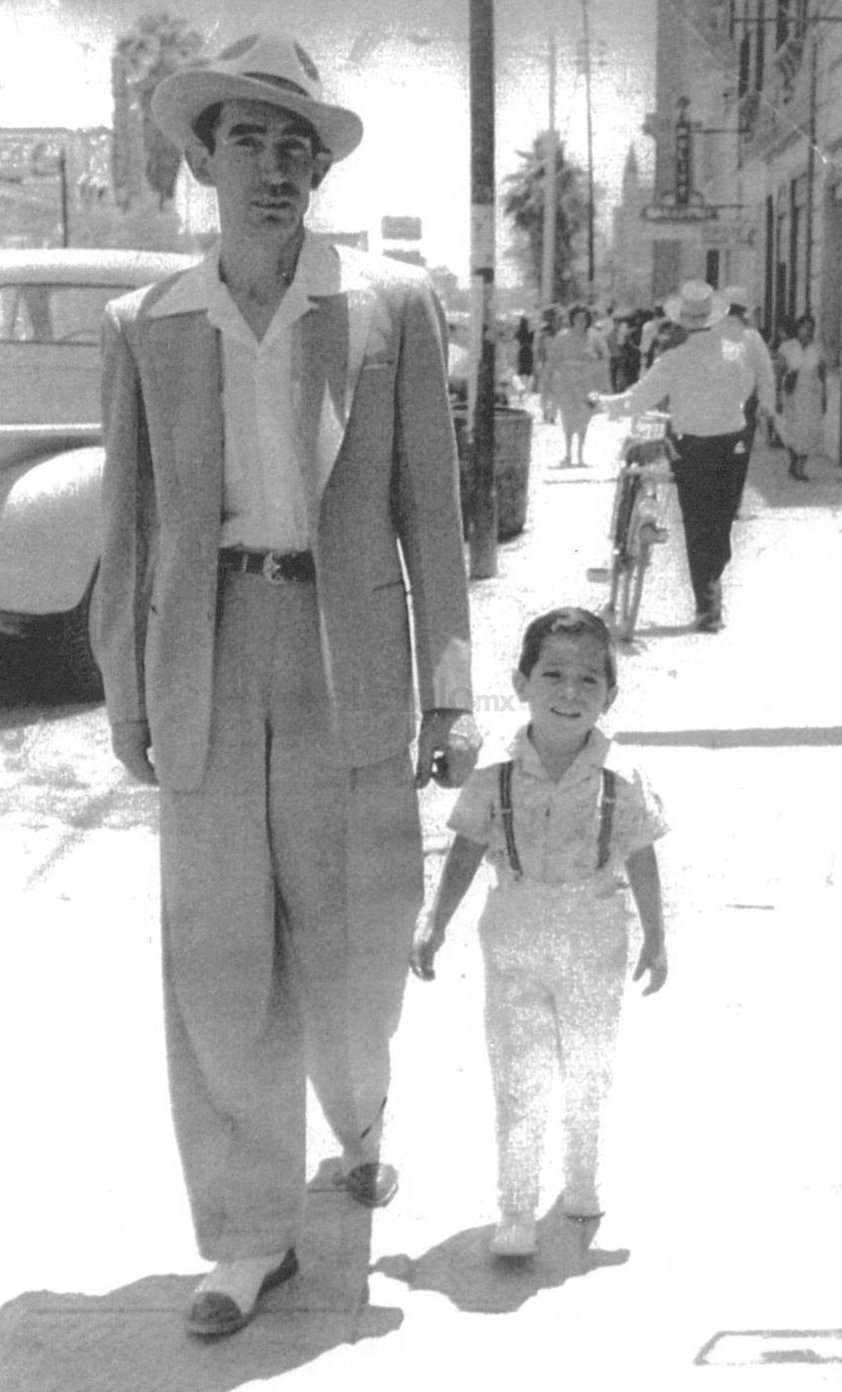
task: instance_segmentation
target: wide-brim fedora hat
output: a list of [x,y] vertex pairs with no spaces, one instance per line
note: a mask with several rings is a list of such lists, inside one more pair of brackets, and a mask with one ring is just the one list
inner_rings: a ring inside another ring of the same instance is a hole
[[706,282],[698,280],[689,280],[682,285],[680,292],[667,300],[664,307],[667,319],[690,331],[710,328],[728,314],[729,301]]
[[195,137],[194,124],[204,110],[219,102],[237,99],[261,100],[301,116],[315,128],[323,145],[337,161],[348,156],[363,138],[363,122],[355,112],[325,101],[319,72],[309,53],[293,38],[283,34],[255,33],[226,47],[214,58],[186,66],[158,83],[152,98],[152,113],[161,130],[183,151]]

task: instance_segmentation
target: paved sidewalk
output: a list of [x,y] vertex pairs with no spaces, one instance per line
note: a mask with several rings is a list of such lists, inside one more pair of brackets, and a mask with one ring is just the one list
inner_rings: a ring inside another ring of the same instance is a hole
[[[37,1112],[51,1109],[49,1154],[32,1154],[32,1183],[52,1255],[27,1261],[22,1243],[2,1283],[8,1302],[0,1312],[1,1392],[217,1392],[312,1389],[549,1388],[795,1392],[840,1385],[839,1261],[842,1244],[842,1123],[837,1100],[842,959],[837,798],[842,766],[836,621],[842,473],[831,461],[814,466],[818,482],[800,492],[783,477],[782,455],[760,449],[755,459],[727,588],[729,627],[716,638],[693,634],[677,517],[646,588],[639,643],[622,655],[613,730],[638,749],[667,805],[673,831],[661,854],[670,925],[671,977],[662,995],[644,1001],[631,989],[606,1137],[608,1214],[589,1253],[553,1208],[561,1178],[550,1146],[539,1259],[509,1271],[493,1264],[485,1251],[495,1213],[493,1119],[482,1027],[481,970],[473,929],[483,886],[477,883],[457,917],[434,985],[411,981],[395,1050],[393,1091],[383,1150],[401,1170],[401,1190],[390,1208],[372,1215],[354,1206],[331,1182],[332,1141],[315,1106],[310,1131],[313,1171],[299,1277],[269,1297],[249,1329],[215,1346],[186,1338],[181,1315],[198,1272],[169,1125],[161,1044],[153,899],[128,900],[118,942],[86,927],[85,905],[30,902],[31,920],[65,914],[45,968],[37,934],[14,947],[17,990],[54,977],[55,1094],[13,1099],[9,1145],[43,1131]],[[604,592],[585,572],[603,559],[617,431],[595,421],[584,470],[555,470],[558,433],[536,423],[529,528],[500,550],[498,577],[472,586],[478,713],[493,758],[518,723],[509,678],[524,620],[554,602],[600,603]],[[422,798],[429,879],[439,874],[452,795],[432,788]],[[114,1006],[105,1008],[91,985],[105,953]],[[11,1228],[24,1197],[5,1188]]]

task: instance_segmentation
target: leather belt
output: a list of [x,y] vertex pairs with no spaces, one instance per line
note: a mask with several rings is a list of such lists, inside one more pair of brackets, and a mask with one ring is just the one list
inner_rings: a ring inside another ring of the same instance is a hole
[[314,558],[310,551],[281,552],[272,550],[253,550],[236,547],[221,549],[219,553],[219,565],[229,573],[261,576],[271,584],[282,584],[288,582],[313,582],[316,576]]

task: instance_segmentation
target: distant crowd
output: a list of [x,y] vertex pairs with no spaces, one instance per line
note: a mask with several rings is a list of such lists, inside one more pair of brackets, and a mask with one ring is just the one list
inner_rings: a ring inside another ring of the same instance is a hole
[[[540,412],[544,422],[562,424],[565,438],[564,464],[581,463],[581,448],[587,428],[587,394],[593,392],[621,394],[630,389],[663,353],[687,340],[687,330],[668,314],[664,303],[648,308],[615,305],[593,308],[583,304],[557,305],[531,315],[524,314],[500,321],[497,345],[497,396],[500,404],[522,405],[529,394],[540,394]],[[768,349],[775,380],[775,409],[766,422],[767,443],[789,450],[791,477],[804,481],[804,460],[814,449],[820,452],[822,420],[826,407],[825,357],[812,316],[804,313],[797,319],[781,318],[771,332],[763,326],[761,311],[746,304],[738,306],[741,323],[756,331]],[[466,399],[469,368],[469,330],[467,313],[450,319],[450,383],[453,398]]]

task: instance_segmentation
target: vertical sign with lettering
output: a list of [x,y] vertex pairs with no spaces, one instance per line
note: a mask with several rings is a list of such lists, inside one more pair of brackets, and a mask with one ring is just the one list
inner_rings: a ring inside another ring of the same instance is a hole
[[687,115],[688,101],[685,97],[678,102],[679,112],[675,130],[675,150],[676,160],[675,183],[675,200],[678,205],[685,205],[689,203],[693,185],[692,174],[692,138],[690,122]]

